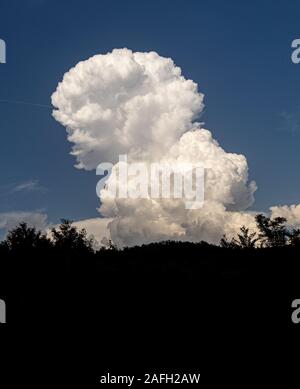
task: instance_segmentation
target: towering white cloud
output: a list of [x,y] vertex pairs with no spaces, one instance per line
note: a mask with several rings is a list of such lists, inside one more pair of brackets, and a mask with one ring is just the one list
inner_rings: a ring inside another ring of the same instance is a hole
[[205,169],[205,202],[203,208],[194,210],[186,209],[184,199],[110,199],[107,195],[106,188],[102,190],[100,213],[106,218],[111,218],[109,225],[110,233],[114,242],[120,246],[139,244],[166,239],[175,239],[197,241],[204,239],[209,242],[218,243],[224,233],[234,235],[243,223],[254,228],[254,215],[245,210],[254,203],[255,182],[248,182],[248,169],[247,160],[243,155],[228,153],[213,139],[211,132],[203,128],[197,119],[203,108],[203,95],[198,92],[197,86],[193,81],[185,79],[181,74],[181,69],[175,65],[171,59],[161,57],[156,53],[135,53],[127,49],[120,49],[104,55],[98,55],[79,63],[65,75],[52,97],[52,102],[55,108],[52,115],[67,129],[69,141],[74,144],[72,153],[76,156],[78,168],[89,170],[94,169],[101,162],[117,162],[119,154],[127,154],[130,161],[156,162],[176,165],[201,162]]
[[74,143],[73,154],[77,157],[78,167],[89,170],[93,169],[102,161],[116,161],[120,153],[131,153],[144,158],[160,158],[179,138],[183,133],[192,128],[192,121],[202,109],[203,95],[197,92],[197,85],[181,76],[181,69],[175,66],[171,59],[164,58],[153,52],[147,53],[135,53],[126,49],[121,49],[105,55],[97,55],[83,62],[78,63],[75,67],[65,74],[63,80],[58,86],[52,97],[52,103],[58,109],[53,112],[54,117],[67,128],[69,141]]

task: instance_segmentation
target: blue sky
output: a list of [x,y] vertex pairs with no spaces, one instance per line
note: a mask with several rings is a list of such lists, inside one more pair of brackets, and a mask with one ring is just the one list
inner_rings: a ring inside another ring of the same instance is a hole
[[175,0],[143,1],[87,0],[83,1],[45,0],[11,1],[2,0],[0,8],[0,38],[7,42],[7,64],[0,64],[0,129],[1,133],[0,152],[0,213],[41,210],[48,214],[51,221],[56,223],[61,217],[77,220],[97,216],[98,199],[95,192],[97,180],[95,173],[74,169],[75,159],[70,155],[71,145],[67,140],[65,129],[51,117],[51,108],[22,104],[12,104],[4,101],[20,101],[50,105],[50,97],[64,73],[78,62],[98,53],[105,53],[115,48],[127,47],[135,51],[157,51],[160,55],[170,57],[182,68],[184,76],[194,80],[205,95],[205,112],[202,119],[226,151],[244,154],[248,160],[251,178],[258,182],[255,209],[266,210],[270,205],[299,203],[300,195],[299,165],[300,117],[300,66],[291,62],[291,41],[300,37],[300,4],[296,1],[181,1]]

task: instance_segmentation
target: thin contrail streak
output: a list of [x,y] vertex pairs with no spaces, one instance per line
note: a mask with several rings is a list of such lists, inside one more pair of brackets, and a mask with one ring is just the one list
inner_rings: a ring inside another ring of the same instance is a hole
[[46,108],[52,108],[50,109],[54,108],[50,105],[35,103],[23,101],[13,100],[0,100],[0,103],[11,104],[16,104],[27,105],[39,107]]

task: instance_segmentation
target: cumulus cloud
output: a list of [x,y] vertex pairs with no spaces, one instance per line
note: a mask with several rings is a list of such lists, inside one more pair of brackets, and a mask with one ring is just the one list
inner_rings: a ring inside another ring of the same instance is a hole
[[101,246],[104,239],[108,241],[109,239],[110,241],[110,232],[108,228],[108,225],[111,221],[111,219],[102,218],[98,217],[100,218],[93,218],[74,222],[73,225],[79,229],[85,229],[89,237],[94,237],[96,246]]
[[[34,212],[18,211],[13,211],[15,212],[0,213],[0,239],[4,239],[9,231],[18,226],[21,222],[25,222],[28,226],[33,227],[47,234],[48,237],[51,237],[51,228],[55,226],[49,222],[47,214],[38,211]],[[104,238],[106,242],[111,239],[108,225],[111,221],[111,219],[102,218],[98,217],[99,218],[94,218],[76,221],[72,224],[79,229],[85,229],[88,236],[94,238],[95,244],[95,248],[99,248],[102,244]]]
[[288,206],[287,205],[281,206],[274,206],[270,208],[272,218],[278,217],[282,217],[286,218],[287,222],[287,225],[294,228],[300,228],[300,204],[296,205],[294,205]]
[[37,229],[45,232],[49,224],[48,225],[47,215],[43,213],[39,212],[29,212],[17,211],[15,212],[0,213],[0,227],[1,235],[4,236],[11,230],[15,227],[22,222],[26,222],[29,226],[34,227]]
[[[195,164],[201,162],[205,170],[205,197],[204,206],[199,209],[186,209],[184,199],[162,199],[144,198],[132,199],[110,198],[105,187],[101,192],[101,203],[99,211],[107,219],[111,237],[118,246],[128,246],[168,239],[196,241],[203,240],[217,244],[224,233],[230,236],[234,235],[243,224],[255,229],[254,214],[246,210],[254,203],[255,182],[249,182],[247,161],[244,155],[226,152],[198,120],[203,108],[203,95],[198,90],[197,84],[184,78],[179,67],[169,58],[164,58],[153,52],[147,53],[133,52],[127,49],[117,49],[104,55],[98,55],[79,63],[64,75],[52,97],[52,102],[55,108],[53,115],[67,130],[68,140],[73,143],[72,154],[77,158],[77,168],[89,170],[95,169],[100,162],[114,162],[113,172],[119,168],[118,160],[119,154],[127,154],[129,161],[149,163],[155,162],[168,164],[172,166],[183,166],[188,163]],[[111,174],[108,183],[115,179],[115,175]]]
[[203,107],[203,95],[197,92],[197,85],[190,80],[186,80],[181,74],[181,69],[175,66],[171,59],[161,57],[156,53],[135,53],[126,49],[121,49],[105,55],[97,55],[85,61],[78,63],[75,67],[65,74],[63,80],[58,86],[56,91],[52,96],[52,103],[57,108],[53,113],[54,117],[67,128],[69,141],[74,144],[73,153],[77,159],[79,168],[90,170],[95,168],[102,161],[115,162],[120,153],[130,153],[145,159],[151,158],[156,159],[161,157],[179,138],[182,134],[193,127],[192,121],[201,111]]

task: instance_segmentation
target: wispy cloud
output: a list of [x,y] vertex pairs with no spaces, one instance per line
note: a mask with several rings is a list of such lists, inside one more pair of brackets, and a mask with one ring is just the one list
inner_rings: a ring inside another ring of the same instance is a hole
[[39,184],[38,180],[27,180],[25,181],[12,183],[0,186],[0,196],[7,196],[15,194],[24,193],[30,193],[37,192],[44,193],[48,190],[47,189]]
[[281,122],[280,131],[287,132],[293,135],[298,134],[300,131],[300,110],[289,111],[282,111],[279,116],[280,116]]
[[11,191],[12,193],[23,192],[44,192],[45,190],[46,189],[38,184],[40,183],[36,180],[29,180],[17,184],[13,187]]

